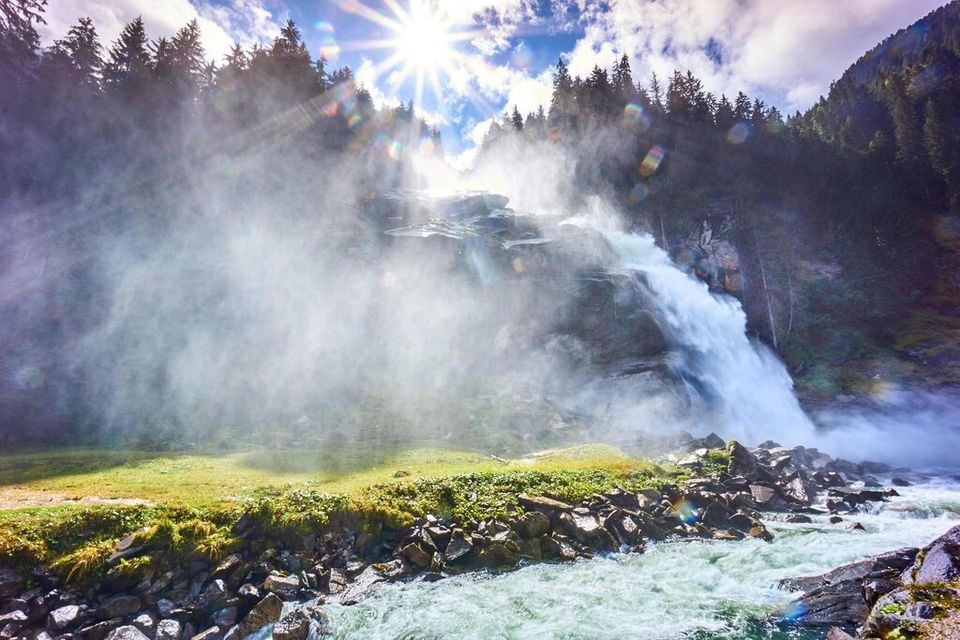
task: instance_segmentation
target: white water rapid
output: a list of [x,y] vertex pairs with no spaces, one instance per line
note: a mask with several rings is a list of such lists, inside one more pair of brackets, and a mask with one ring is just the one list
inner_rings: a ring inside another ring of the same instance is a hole
[[730,297],[711,294],[705,284],[680,271],[649,234],[634,234],[604,229],[603,234],[620,259],[620,266],[624,271],[638,275],[638,286],[645,286],[650,297],[655,301],[661,326],[679,357],[674,363],[675,372],[690,384],[705,406],[707,426],[728,438],[735,438],[754,445],[770,438],[786,445],[813,444],[815,428],[802,409],[793,391],[793,383],[782,362],[764,344],[748,339],[746,332],[746,316],[738,301]]
[[618,554],[566,564],[535,564],[507,573],[477,573],[430,583],[419,581],[385,587],[357,605],[323,607],[332,619],[335,640],[456,639],[604,639],[642,638],[646,640],[808,640],[825,638],[827,632],[779,628],[767,619],[795,597],[775,587],[779,579],[820,573],[868,556],[906,546],[924,546],[960,521],[960,491],[954,484],[933,483],[900,489],[902,495],[878,506],[876,511],[855,516],[867,531],[851,531],[828,523],[825,516],[816,516],[812,524],[767,523],[775,538],[772,543],[750,540],[735,542],[693,541],[656,544],[644,554]]

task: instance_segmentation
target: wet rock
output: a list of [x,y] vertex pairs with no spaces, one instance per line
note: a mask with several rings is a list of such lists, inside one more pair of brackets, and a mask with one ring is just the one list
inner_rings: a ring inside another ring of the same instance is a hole
[[918,553],[917,549],[905,548],[839,567],[822,575],[788,579],[780,582],[779,587],[789,590],[800,590],[805,593],[788,608],[791,621],[802,626],[837,626],[851,632],[864,622],[869,612],[868,603],[865,599],[862,587],[869,580],[889,575],[895,575],[911,564]]
[[401,548],[401,555],[408,561],[415,566],[421,568],[430,566],[431,562],[432,554],[424,549],[420,543],[411,543]]
[[727,471],[730,476],[742,476],[750,479],[756,475],[758,468],[758,463],[756,457],[745,447],[736,441],[732,441],[729,446],[729,454],[730,454]]
[[280,618],[283,608],[283,603],[277,595],[270,593],[258,603],[230,633],[228,638],[239,640],[257,632],[267,625],[276,622]]
[[855,638],[842,629],[838,627],[832,627],[829,631],[827,635],[826,640],[855,640]]
[[843,529],[850,530],[865,531],[864,527],[861,523],[857,522],[849,522],[843,525]]
[[6,614],[0,615],[0,630],[9,631],[8,637],[14,636],[17,632],[28,624],[29,618],[26,612],[17,610]]
[[310,631],[310,619],[304,611],[300,609],[295,609],[280,619],[273,628],[272,636],[274,640],[306,640]]
[[223,637],[223,634],[221,630],[218,626],[213,626],[201,632],[193,636],[192,635],[192,640],[217,640]]
[[0,569],[0,598],[5,598],[14,596],[20,593],[24,584],[24,578],[18,573],[10,569]]
[[918,556],[917,562],[903,575],[903,583],[908,584],[914,584],[938,582],[948,582],[960,578],[960,525],[954,527],[923,550]]
[[126,625],[118,627],[110,632],[106,637],[106,640],[150,640],[148,636],[146,635],[136,627],[132,625]]
[[168,617],[175,608],[176,610],[176,604],[172,601],[166,598],[162,598],[157,601],[155,606],[157,611],[161,617]]
[[550,530],[550,520],[544,513],[537,511],[530,511],[522,515],[520,519],[518,528],[520,535],[526,538],[537,538],[549,532]]
[[[98,622],[78,629],[77,634],[87,640],[104,640],[108,635],[112,631],[123,625],[123,618],[115,618],[109,620]],[[148,637],[152,634],[147,633]]]
[[299,576],[295,575],[285,576],[281,576],[277,574],[272,574],[267,576],[263,586],[265,590],[276,595],[285,600],[293,600],[298,596],[301,585]]
[[901,487],[907,487],[912,486],[912,483],[907,480],[902,478],[895,477],[890,481],[894,486]]
[[101,617],[109,618],[124,617],[139,611],[142,607],[142,602],[137,596],[120,594],[112,597],[101,604],[99,610]]
[[445,557],[447,562],[455,563],[465,558],[473,550],[474,546],[472,541],[462,529],[455,529],[446,550]]
[[237,607],[228,607],[218,611],[211,616],[211,621],[220,628],[228,628],[232,626],[236,623],[238,615],[238,611]]
[[784,522],[798,524],[807,524],[812,523],[812,519],[809,516],[800,514],[792,514],[784,517]]
[[163,619],[157,623],[155,640],[180,640],[183,632],[183,626],[179,621],[172,619]]
[[530,496],[526,494],[518,494],[518,500],[521,506],[527,511],[539,511],[549,515],[558,512],[571,511],[573,506],[563,502],[542,496]]
[[834,516],[829,517],[828,522],[831,524],[838,524],[844,521],[842,517],[836,515],[832,515]]
[[80,607],[76,605],[67,605],[56,609],[50,612],[47,617],[47,627],[54,630],[62,630],[78,622],[80,618]]
[[816,488],[802,477],[797,476],[782,487],[781,492],[786,499],[802,505],[808,505],[812,504],[816,496]]
[[915,602],[908,607],[905,612],[905,617],[924,619],[930,619],[934,618],[936,611],[935,607],[929,603],[925,602]]

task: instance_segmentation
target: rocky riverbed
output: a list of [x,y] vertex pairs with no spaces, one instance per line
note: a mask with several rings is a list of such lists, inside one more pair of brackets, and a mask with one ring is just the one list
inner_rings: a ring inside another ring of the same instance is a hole
[[6,568],[0,580],[0,635],[10,638],[241,638],[272,626],[273,637],[291,639],[329,631],[327,607],[355,605],[390,583],[430,582],[478,571],[500,570],[538,562],[566,562],[611,553],[642,554],[661,541],[697,540],[735,543],[739,540],[770,541],[774,536],[762,517],[800,525],[813,519],[833,518],[833,528],[858,529],[857,515],[898,494],[895,488],[883,489],[874,474],[890,471],[881,465],[853,464],[807,448],[786,449],[770,442],[753,449],[712,436],[702,439],[684,438],[683,450],[666,458],[691,472],[688,481],[639,492],[614,490],[573,505],[545,495],[519,495],[522,510],[515,517],[458,523],[428,515],[406,528],[368,527],[344,517],[333,518],[327,526],[305,535],[269,537],[257,529],[254,517],[240,517],[233,530],[243,541],[243,549],[216,562],[194,560],[182,566],[160,568],[137,558],[149,558],[152,550],[131,533],[113,552],[105,579],[80,591],[67,586],[60,577],[40,566],[27,575]]

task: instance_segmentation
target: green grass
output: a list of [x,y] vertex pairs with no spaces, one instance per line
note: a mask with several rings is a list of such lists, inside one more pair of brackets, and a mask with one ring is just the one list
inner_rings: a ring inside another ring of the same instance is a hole
[[[62,451],[4,456],[0,462],[0,496],[7,490],[57,494],[71,498],[134,498],[150,500],[150,504],[129,506],[64,506],[0,511],[0,555],[23,567],[45,563],[76,583],[103,577],[105,559],[121,537],[137,531],[137,543],[150,546],[152,562],[172,564],[192,557],[215,561],[239,545],[230,528],[243,513],[250,513],[265,535],[284,536],[322,527],[332,515],[353,520],[358,527],[403,526],[430,512],[459,522],[509,516],[518,511],[517,495],[524,492],[574,502],[619,486],[634,489],[658,486],[682,478],[678,471],[630,457],[617,449],[600,444],[565,448],[508,460],[480,453],[437,448],[368,452],[360,448],[335,451],[264,451],[223,454],[181,454],[109,451]],[[142,569],[123,565],[113,571]]]

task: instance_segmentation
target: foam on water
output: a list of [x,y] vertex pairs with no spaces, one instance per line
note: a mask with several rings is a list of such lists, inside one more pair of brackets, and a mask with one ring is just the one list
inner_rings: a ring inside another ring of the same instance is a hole
[[813,424],[801,408],[793,390],[793,382],[783,364],[765,345],[748,339],[746,332],[746,316],[738,301],[730,297],[711,294],[705,284],[680,271],[649,234],[633,234],[615,230],[604,230],[604,235],[619,257],[622,270],[639,274],[656,306],[661,325],[668,339],[681,357],[674,364],[677,373],[689,380],[707,406],[709,418],[724,435],[751,443],[772,439],[785,443],[812,443],[814,436]]
[[848,531],[822,520],[809,525],[770,523],[775,541],[659,543],[643,555],[615,555],[563,565],[540,564],[501,574],[484,573],[453,578],[434,583],[415,582],[387,587],[355,606],[328,606],[337,639],[393,639],[622,638],[719,640],[824,638],[826,633],[780,629],[765,620],[794,597],[774,587],[781,578],[819,573],[867,556],[905,546],[922,546],[960,522],[960,488],[947,483],[905,488],[902,496],[882,505],[875,512],[856,516],[867,531]]

